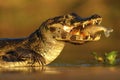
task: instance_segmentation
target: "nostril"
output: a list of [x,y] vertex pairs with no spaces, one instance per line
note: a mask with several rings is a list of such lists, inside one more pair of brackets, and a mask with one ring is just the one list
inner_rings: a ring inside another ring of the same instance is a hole
[[56,38],[54,35],[53,38]]

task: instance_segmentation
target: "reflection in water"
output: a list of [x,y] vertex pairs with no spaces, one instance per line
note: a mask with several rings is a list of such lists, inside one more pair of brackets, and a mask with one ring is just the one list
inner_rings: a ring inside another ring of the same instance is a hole
[[120,72],[120,70],[119,66],[108,67],[102,66],[83,66],[79,65],[81,66],[47,66],[43,68],[41,67],[20,67],[5,69],[0,69],[0,80],[19,80],[17,79],[22,80],[102,80],[100,79],[105,80],[120,80],[119,76]]
[[14,67],[12,68],[1,68],[0,71],[3,72],[12,72],[13,71],[18,73],[19,72],[33,72],[40,71],[44,71],[44,68],[40,67]]
[[60,72],[58,71],[53,67],[49,67],[45,66],[43,67],[20,67],[6,68],[0,68],[0,72],[3,73],[9,72],[13,73],[11,72],[18,73],[31,73],[40,72],[47,73],[56,74]]

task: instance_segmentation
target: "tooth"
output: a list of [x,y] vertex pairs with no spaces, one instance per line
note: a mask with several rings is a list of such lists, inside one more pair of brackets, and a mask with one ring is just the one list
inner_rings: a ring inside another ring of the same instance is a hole
[[83,24],[83,29],[85,26],[85,24]]
[[90,38],[90,40],[93,40],[93,38]]
[[98,23],[97,19],[96,21],[95,21],[97,25]]
[[90,39],[91,38],[89,34],[88,39]]
[[89,34],[87,37],[87,40],[91,40],[91,38]]
[[98,23],[100,26],[101,21],[99,21]]
[[94,26],[95,22],[94,19],[92,23]]
[[96,20],[97,23],[100,21]]
[[87,23],[84,23],[83,26],[84,29],[86,25],[87,27]]

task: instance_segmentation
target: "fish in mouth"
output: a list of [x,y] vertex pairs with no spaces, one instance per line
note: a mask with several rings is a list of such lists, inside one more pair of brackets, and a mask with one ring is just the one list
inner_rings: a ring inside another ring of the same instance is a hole
[[[75,44],[80,44],[91,41],[98,41],[100,39],[101,35],[100,31],[101,32],[103,31],[106,37],[109,37],[110,33],[113,32],[113,29],[109,29],[100,25],[102,21],[102,17],[96,14],[93,15],[87,18],[82,18],[76,14],[74,13],[69,14],[64,16],[60,16],[53,19],[58,21],[54,21],[57,22],[53,24],[53,23],[49,25],[50,30],[53,32],[54,38],[56,38],[56,40],[63,41]],[[57,32],[57,36],[56,34]],[[52,22],[52,19],[51,20]]]

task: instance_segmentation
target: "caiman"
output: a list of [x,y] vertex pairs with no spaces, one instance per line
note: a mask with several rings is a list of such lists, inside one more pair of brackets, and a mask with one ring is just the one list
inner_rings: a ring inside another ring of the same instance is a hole
[[39,28],[27,37],[23,38],[13,39],[15,38],[1,38],[0,41],[0,66],[1,68],[8,67],[14,67],[33,66],[42,66],[46,65],[50,63],[57,58],[63,49],[65,45],[65,43],[77,44],[80,45],[86,43],[86,42],[97,41],[100,39],[101,35],[100,31],[101,32],[104,32],[106,37],[108,37],[110,32],[114,31],[111,29],[106,28],[100,25],[101,21],[102,21],[102,17],[96,14],[86,18],[82,18],[76,14],[75,13],[71,13],[62,16],[58,16],[53,18],[51,18],[42,23]]

